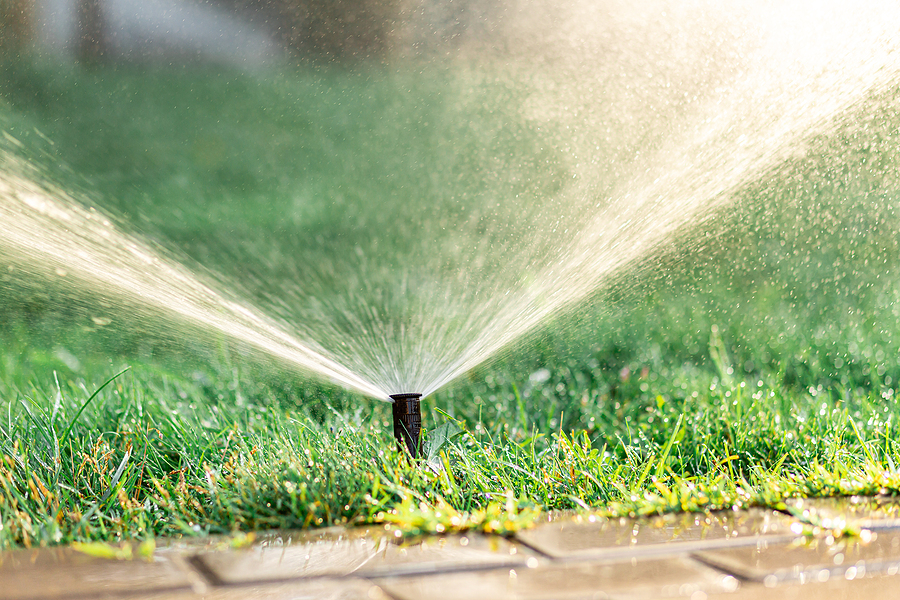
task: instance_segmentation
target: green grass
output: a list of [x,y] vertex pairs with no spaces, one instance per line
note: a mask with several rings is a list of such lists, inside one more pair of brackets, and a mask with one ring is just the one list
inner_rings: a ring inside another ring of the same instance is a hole
[[[572,314],[557,319],[492,364],[480,367],[425,401],[428,464],[412,465],[391,438],[389,406],[263,366],[222,345],[198,357],[195,343],[163,344],[139,331],[98,330],[84,313],[59,303],[39,285],[21,286],[0,270],[0,523],[0,547],[374,523],[390,524],[409,534],[472,528],[503,533],[529,524],[538,510],[569,509],[634,514],[747,506],[781,507],[788,496],[900,493],[897,390],[900,379],[900,246],[897,240],[898,118],[887,103],[873,102],[874,109],[848,122],[743,191],[734,210],[706,225],[709,237],[677,239],[667,256],[621,277]],[[267,276],[277,289],[283,255],[316,252],[314,240],[264,246],[285,217],[351,240],[359,228],[328,207],[342,194],[356,202],[368,191],[433,194],[432,185],[476,205],[500,188],[543,196],[565,175],[565,162],[540,133],[514,120],[514,89],[436,75],[290,70],[268,79],[212,70],[156,70],[129,66],[97,71],[29,62],[3,65],[0,120],[53,179],[87,191],[97,204],[200,264],[235,274],[249,257],[235,251],[234,238],[267,255]],[[395,141],[397,128],[408,133],[390,158],[381,149]],[[308,192],[309,202],[294,202],[297,190]],[[541,189],[525,189],[529,180],[544,182]],[[486,158],[506,155],[500,167]]]
[[[649,375],[622,382],[619,402],[587,403],[574,399],[543,416],[523,412],[525,400],[513,390],[490,395],[491,408],[508,419],[448,418],[438,407],[472,415],[470,400],[494,391],[484,382],[471,383],[457,402],[441,396],[427,404],[428,464],[414,465],[397,451],[389,432],[387,405],[358,399],[323,416],[301,405],[287,409],[278,397],[249,394],[240,376],[229,385],[199,386],[137,368],[122,374],[97,393],[74,380],[39,380],[7,358],[0,393],[8,405],[0,440],[0,542],[3,546],[243,532],[271,529],[388,523],[407,533],[476,529],[503,533],[528,525],[538,510],[595,508],[608,514],[639,515],[671,511],[757,506],[781,508],[786,497],[855,494],[900,493],[897,409],[880,394],[852,392],[841,398],[829,393],[797,393],[762,382],[723,381],[698,374],[690,379],[698,387],[673,390],[670,382],[655,382],[648,402],[639,391]],[[591,425],[574,431],[550,426],[571,411]],[[587,374],[570,372],[569,386]],[[28,388],[10,385],[15,380],[28,381]],[[529,393],[560,388],[552,383]],[[589,395],[589,385],[573,388]]]

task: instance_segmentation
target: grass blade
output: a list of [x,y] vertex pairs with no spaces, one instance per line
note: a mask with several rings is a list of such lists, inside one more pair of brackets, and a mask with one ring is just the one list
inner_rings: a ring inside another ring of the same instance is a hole
[[115,489],[128,463],[131,453],[130,449],[125,451],[125,454],[123,458],[112,478],[109,487],[102,497],[98,504],[102,506],[110,496]]
[[682,433],[684,413],[679,415],[672,434],[669,439],[659,459],[655,473],[658,478],[663,472],[665,468],[671,451],[675,443],[679,439],[679,435]]
[[78,418],[93,399],[108,385],[132,367],[128,366],[110,378],[97,388],[89,398],[85,401],[71,420],[59,438],[59,444],[62,445],[65,441]]

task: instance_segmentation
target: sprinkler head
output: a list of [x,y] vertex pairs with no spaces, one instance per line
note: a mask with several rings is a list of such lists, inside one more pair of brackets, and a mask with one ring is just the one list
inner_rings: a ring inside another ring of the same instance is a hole
[[400,447],[406,448],[413,459],[419,458],[419,443],[421,427],[420,399],[423,394],[415,393],[402,393],[389,396],[393,399],[393,415],[394,435]]

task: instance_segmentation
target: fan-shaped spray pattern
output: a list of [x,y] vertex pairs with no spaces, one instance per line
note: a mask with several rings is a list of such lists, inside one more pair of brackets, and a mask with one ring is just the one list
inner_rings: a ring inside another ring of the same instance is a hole
[[[315,241],[317,223],[301,224],[292,236],[312,240],[274,265],[261,263],[261,271],[282,273],[279,278],[241,278],[223,267],[221,277],[193,273],[157,247],[111,224],[81,200],[40,182],[41,177],[8,152],[0,165],[0,257],[68,289],[99,293],[124,311],[138,311],[142,318],[176,322],[179,331],[217,331],[308,372],[377,398],[413,391],[427,395],[497,353],[558,312],[584,299],[619,272],[643,261],[674,235],[686,234],[733,199],[738,191],[788,159],[816,149],[809,146],[845,119],[872,109],[866,102],[900,81],[900,9],[887,1],[848,6],[838,2],[649,3],[638,9],[626,3],[562,2],[534,5],[510,21],[510,51],[484,59],[486,67],[456,66],[459,94],[442,98],[454,106],[428,118],[445,118],[433,145],[448,149],[424,170],[427,181],[407,196],[373,194],[347,209],[344,224],[355,242]],[[498,139],[532,135],[534,144],[511,159]],[[501,90],[495,105],[483,106],[483,89]],[[467,127],[474,118],[494,129]],[[458,181],[483,176],[484,186]],[[478,165],[465,172],[466,159]],[[483,114],[503,113],[499,121]]]
[[4,224],[0,233],[0,256],[9,264],[26,265],[50,277],[71,278],[72,285],[85,288],[109,301],[119,303],[119,311],[148,311],[148,318],[174,319],[181,335],[198,330],[213,330],[230,336],[308,372],[316,373],[332,381],[371,396],[386,397],[378,388],[308,345],[301,342],[253,310],[218,293],[180,265],[165,258],[159,253],[120,232],[102,215],[82,208],[61,190],[46,189],[16,173],[22,170],[11,157],[0,157],[0,219]]

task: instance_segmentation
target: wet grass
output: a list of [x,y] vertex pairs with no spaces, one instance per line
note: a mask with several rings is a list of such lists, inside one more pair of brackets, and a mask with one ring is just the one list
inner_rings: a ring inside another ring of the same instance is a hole
[[[227,534],[272,529],[384,523],[409,534],[474,529],[502,533],[528,526],[539,511],[555,509],[593,510],[616,516],[756,506],[782,507],[786,497],[900,493],[898,411],[888,392],[793,390],[779,382],[721,377],[701,370],[684,370],[686,384],[635,373],[560,367],[517,381],[514,368],[492,370],[492,385],[482,380],[458,385],[426,404],[426,459],[415,465],[397,450],[390,434],[388,405],[324,390],[317,404],[287,406],[282,396],[234,372],[205,374],[216,383],[204,385],[137,367],[91,387],[78,378],[42,377],[7,354],[0,378],[0,394],[6,407],[0,440],[0,546],[29,546],[77,541]],[[539,415],[527,409],[529,401],[550,394],[560,399],[552,410]],[[616,402],[588,400],[594,390],[618,388]],[[473,411],[487,397],[499,417],[481,418]]]
[[[160,346],[131,331],[110,332],[32,288],[20,294],[0,278],[0,408],[0,547],[255,531],[264,529],[383,523],[410,534],[471,528],[502,533],[528,525],[539,510],[570,509],[634,515],[743,506],[780,507],[788,496],[900,493],[897,390],[900,379],[900,248],[896,234],[897,117],[886,108],[842,129],[745,191],[735,211],[710,224],[706,242],[687,241],[662,262],[623,277],[575,313],[547,325],[500,361],[478,368],[426,401],[427,459],[415,465],[394,447],[388,405],[275,372],[223,349],[207,360],[185,359],[185,347]],[[349,149],[364,145],[347,111],[360,113],[371,94],[389,101],[389,89],[358,74],[292,79],[269,88],[250,78],[124,70],[103,74],[19,65],[4,70],[1,111],[8,128],[48,161],[72,165],[66,184],[87,186],[112,212],[133,212],[143,228],[166,238],[198,262],[210,257],[224,264],[234,257],[217,251],[220,238],[258,235],[293,210],[316,210],[317,227],[341,227],[341,219],[323,208],[335,198],[298,205],[287,191],[299,181],[321,188],[357,194],[380,169],[350,171],[328,161],[339,154],[303,145],[311,139]],[[367,119],[371,149],[406,116],[422,122],[458,118],[454,106],[400,105]],[[414,158],[430,151],[430,136],[409,137],[400,154]],[[183,97],[220,108],[199,114],[176,106]],[[478,153],[460,153],[458,168],[471,174]],[[278,139],[281,145],[268,144],[273,130],[315,133]],[[309,114],[282,111],[327,97]],[[546,180],[560,164],[539,155]],[[488,190],[470,189],[455,182],[476,204]],[[247,221],[246,202],[266,208]],[[526,148],[535,142],[528,131],[515,131]],[[484,117],[486,124],[504,121],[503,114]],[[250,132],[264,122],[259,140]],[[488,188],[510,183],[488,179]]]

